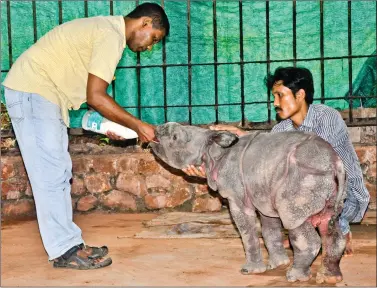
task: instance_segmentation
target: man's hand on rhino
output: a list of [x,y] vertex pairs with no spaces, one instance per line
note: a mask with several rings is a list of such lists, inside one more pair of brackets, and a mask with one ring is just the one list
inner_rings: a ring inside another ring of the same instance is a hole
[[[209,128],[210,130],[219,131],[227,131],[232,133],[238,136],[242,136],[247,134],[247,132],[239,128],[229,125],[221,124],[217,124],[219,125],[210,126]],[[181,170],[189,176],[204,178],[206,178],[206,175],[204,170],[202,166],[197,167],[193,165],[189,165],[189,166]]]
[[247,132],[239,128],[229,125],[221,124],[217,124],[219,125],[210,126],[209,128],[210,130],[223,131],[228,131],[238,136],[242,136],[247,134]]
[[183,169],[182,170],[183,172],[190,176],[198,177],[202,178],[206,178],[206,175],[204,170],[202,166],[197,167],[193,165],[190,165]]

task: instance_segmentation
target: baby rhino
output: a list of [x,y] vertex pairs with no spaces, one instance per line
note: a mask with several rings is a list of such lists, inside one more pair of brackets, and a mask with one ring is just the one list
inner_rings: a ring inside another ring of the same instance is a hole
[[[238,138],[234,134],[224,131],[214,131],[191,126],[183,126],[177,123],[167,123],[156,128],[156,142],[151,144],[154,153],[165,162],[174,168],[181,169],[191,165],[201,166],[205,169],[209,186],[228,199],[231,214],[241,235],[246,257],[246,263],[240,271],[244,274],[259,273],[290,263],[283,245],[281,222],[289,232],[289,239],[294,251],[293,264],[286,272],[287,281],[308,281],[311,277],[310,267],[322,246],[322,264],[317,273],[316,278],[317,283],[335,283],[343,280],[339,265],[345,246],[345,240],[339,228],[338,217],[342,209],[345,195],[345,172],[342,162],[330,145],[318,136],[301,132],[261,133],[251,134]],[[260,214],[263,238],[269,253],[268,266],[263,261],[256,228],[256,209]],[[318,226],[319,234],[315,230]]]

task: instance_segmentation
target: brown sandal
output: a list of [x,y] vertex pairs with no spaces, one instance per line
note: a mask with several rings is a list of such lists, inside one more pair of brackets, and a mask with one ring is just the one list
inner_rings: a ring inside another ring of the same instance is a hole
[[85,245],[83,243],[79,245],[79,247],[82,251],[83,250],[89,254],[88,258],[96,258],[103,257],[107,255],[109,250],[107,246],[97,247],[96,247]]
[[[100,248],[96,247],[90,247],[90,250],[87,245],[86,248],[82,243],[81,245],[73,247],[66,252],[61,256],[55,259],[53,265],[54,268],[65,268],[83,270],[95,269],[102,268],[108,266],[112,264],[112,260],[110,257],[105,259],[100,254],[106,255],[108,251],[107,247],[103,249],[104,246]],[[91,251],[91,253],[88,252]]]

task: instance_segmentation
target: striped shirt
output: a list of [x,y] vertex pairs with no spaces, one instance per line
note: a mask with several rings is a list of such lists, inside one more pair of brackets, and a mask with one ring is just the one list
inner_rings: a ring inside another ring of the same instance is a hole
[[332,108],[321,104],[313,104],[309,106],[307,115],[302,124],[297,128],[294,127],[292,120],[288,119],[281,122],[274,126],[271,132],[296,131],[314,132],[315,133],[330,144],[342,160],[347,174],[347,196],[341,216],[351,222],[359,222],[361,221],[368,206],[370,196],[364,184],[362,172],[359,161],[351,141],[349,137],[347,127],[339,112]]

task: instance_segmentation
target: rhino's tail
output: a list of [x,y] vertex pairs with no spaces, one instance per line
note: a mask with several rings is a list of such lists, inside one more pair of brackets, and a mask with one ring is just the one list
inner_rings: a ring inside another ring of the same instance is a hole
[[338,184],[338,189],[335,201],[334,210],[334,214],[331,218],[329,222],[329,231],[333,231],[332,227],[333,228],[335,224],[335,222],[340,214],[343,207],[343,203],[345,198],[346,198],[347,188],[347,178],[346,174],[342,160],[338,157],[336,157],[335,166],[335,176],[337,180]]

